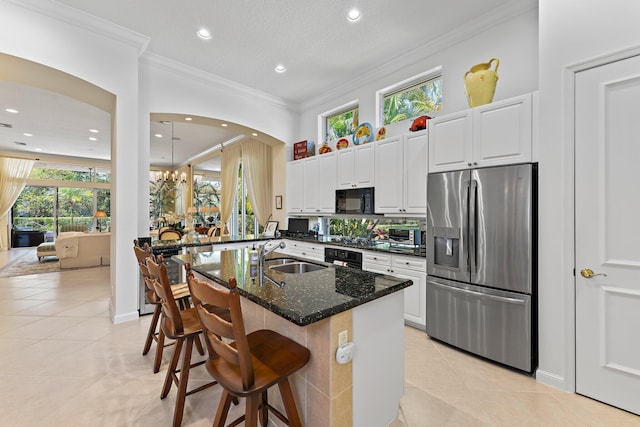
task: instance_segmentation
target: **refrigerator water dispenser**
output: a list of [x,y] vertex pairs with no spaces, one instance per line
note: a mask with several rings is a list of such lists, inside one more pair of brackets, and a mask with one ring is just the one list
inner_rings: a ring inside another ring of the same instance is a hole
[[433,231],[434,239],[433,238],[434,245],[433,249],[434,259],[434,265],[444,267],[459,269],[460,267],[459,263],[460,239],[460,229],[455,227],[434,227]]

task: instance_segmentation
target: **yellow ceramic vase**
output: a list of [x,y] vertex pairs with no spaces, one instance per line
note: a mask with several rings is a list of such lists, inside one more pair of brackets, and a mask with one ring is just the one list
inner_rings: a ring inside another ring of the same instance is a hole
[[[465,86],[469,107],[474,107],[490,103],[492,102],[498,79],[497,73],[499,62],[499,58],[493,58],[488,62],[475,65],[468,71],[464,75]],[[495,61],[495,69],[491,70],[490,67]]]

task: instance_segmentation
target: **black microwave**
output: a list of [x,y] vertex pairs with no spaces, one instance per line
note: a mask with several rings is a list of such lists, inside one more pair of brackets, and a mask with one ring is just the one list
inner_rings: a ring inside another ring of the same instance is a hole
[[368,188],[358,188],[352,189],[336,190],[336,195],[335,210],[336,214],[374,214],[374,190],[373,186]]

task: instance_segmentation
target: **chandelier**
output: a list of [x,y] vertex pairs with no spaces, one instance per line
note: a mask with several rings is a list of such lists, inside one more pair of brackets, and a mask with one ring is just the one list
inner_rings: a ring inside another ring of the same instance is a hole
[[177,184],[187,184],[187,177],[185,172],[178,174],[178,171],[174,169],[174,122],[171,122],[171,169],[160,173],[156,177],[156,182],[168,182],[170,181]]

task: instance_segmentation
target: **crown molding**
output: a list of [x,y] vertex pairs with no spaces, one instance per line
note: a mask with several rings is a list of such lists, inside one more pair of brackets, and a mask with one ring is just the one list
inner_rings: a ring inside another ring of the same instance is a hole
[[297,112],[292,108],[292,104],[281,98],[222,77],[185,64],[162,56],[151,52],[146,52],[140,57],[140,62],[175,74],[183,78],[190,80],[196,80],[209,85],[221,86],[236,91],[244,93],[252,97],[261,99],[277,107],[285,110],[289,112]]
[[151,39],[149,37],[103,19],[61,3],[51,0],[3,0],[22,8],[54,19],[77,27],[136,48],[139,56],[146,50]]
[[341,84],[326,91],[322,95],[299,104],[299,112],[318,107],[340,98],[344,94],[350,92],[355,87],[360,87],[376,81],[423,60],[427,57],[468,39],[480,32],[488,30],[495,25],[503,23],[530,11],[538,9],[538,0],[526,0],[522,1],[513,1],[484,14],[460,27],[407,52],[397,56],[363,74],[348,80]]

